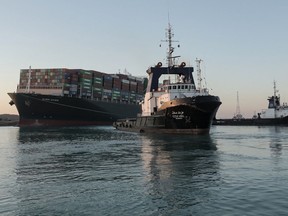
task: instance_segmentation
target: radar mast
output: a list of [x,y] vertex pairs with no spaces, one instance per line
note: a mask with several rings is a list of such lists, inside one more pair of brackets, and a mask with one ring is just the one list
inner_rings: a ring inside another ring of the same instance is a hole
[[[168,21],[168,28],[166,30],[166,40],[161,40],[161,42],[166,42],[168,43],[167,58],[167,63],[168,67],[173,67],[171,66],[175,65],[175,59],[181,57],[179,56],[173,56],[173,54],[175,47],[172,46],[172,43],[175,42],[180,42],[176,40],[172,40],[173,36],[174,38],[174,33],[172,31],[172,27],[170,23],[170,21]],[[179,43],[178,46],[179,47],[180,47]]]

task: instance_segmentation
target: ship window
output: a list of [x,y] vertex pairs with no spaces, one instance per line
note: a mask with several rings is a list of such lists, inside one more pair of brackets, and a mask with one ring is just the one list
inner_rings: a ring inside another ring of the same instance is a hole
[[178,89],[180,89],[180,87],[182,86],[178,85]]
[[188,89],[188,87],[189,86],[185,85],[185,89]]
[[170,91],[171,87],[171,86],[169,86],[168,88]]
[[184,89],[184,85],[183,86],[182,84],[181,89]]
[[176,86],[173,86],[173,89],[176,89]]

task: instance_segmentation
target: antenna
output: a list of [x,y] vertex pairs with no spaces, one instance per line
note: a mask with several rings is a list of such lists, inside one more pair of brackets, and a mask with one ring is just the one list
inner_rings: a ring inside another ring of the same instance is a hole
[[195,62],[196,60],[197,74],[198,84],[198,88],[201,94],[202,91],[202,78],[200,65],[203,60],[196,58]]
[[276,82],[274,79],[274,87],[273,85],[274,91],[274,102],[273,100],[274,104],[275,109],[276,107],[276,96],[277,98],[276,93],[278,92],[276,86]]
[[241,115],[240,112],[240,108],[239,99],[239,95],[237,90],[237,101],[236,112],[236,116]]
[[238,120],[243,119],[243,117],[240,111],[240,110],[239,95],[237,90],[237,100],[236,113],[233,118],[233,119],[237,119]]
[[276,87],[276,82],[274,79],[274,88],[273,86],[274,90],[273,104],[274,106],[274,118],[276,118],[276,109],[277,109],[279,105],[278,106],[279,102],[280,95],[278,99],[276,95],[276,94],[278,91]]
[[[174,38],[174,33],[172,31],[172,27],[170,23],[170,19],[169,14],[168,12],[168,28],[166,30],[166,40],[161,40],[161,42],[168,42],[167,59],[168,68],[169,67],[173,67],[171,66],[175,65],[175,59],[181,57],[179,56],[174,56],[172,55],[174,51],[175,47],[172,46],[173,41],[174,42],[178,42],[180,41],[172,40],[173,36]],[[179,44],[178,47],[180,47]],[[160,46],[161,48],[161,45]]]

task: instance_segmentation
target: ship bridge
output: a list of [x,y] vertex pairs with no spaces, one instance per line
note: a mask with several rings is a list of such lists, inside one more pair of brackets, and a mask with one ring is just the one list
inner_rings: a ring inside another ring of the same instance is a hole
[[164,86],[159,88],[158,91],[160,90],[161,91],[173,93],[185,92],[190,91],[195,91],[196,89],[194,84],[182,83],[174,83],[176,84],[172,84],[164,85]]
[[[190,87],[191,89],[193,84],[195,89],[195,85],[194,80],[192,75],[193,69],[193,67],[184,67],[183,63],[179,66],[165,67],[161,67],[162,63],[159,62],[156,67],[152,67],[147,70],[147,72],[149,76],[146,93],[151,92],[157,91],[159,88],[159,78],[163,75],[178,75],[179,77],[183,77],[183,81],[177,84],[168,84],[168,86],[167,90],[185,89],[185,84],[187,87],[186,91],[189,87],[188,88],[188,83],[190,83]],[[169,88],[170,85],[170,89]]]

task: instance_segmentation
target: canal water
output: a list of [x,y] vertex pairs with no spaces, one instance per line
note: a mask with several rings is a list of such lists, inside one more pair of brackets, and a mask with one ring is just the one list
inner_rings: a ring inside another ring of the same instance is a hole
[[0,215],[107,215],[220,215],[270,215],[287,215],[288,209],[287,203],[288,191],[288,127],[224,126],[212,126],[210,134],[198,136],[164,135],[149,135],[117,131],[112,127],[83,127],[37,128],[0,127]]

